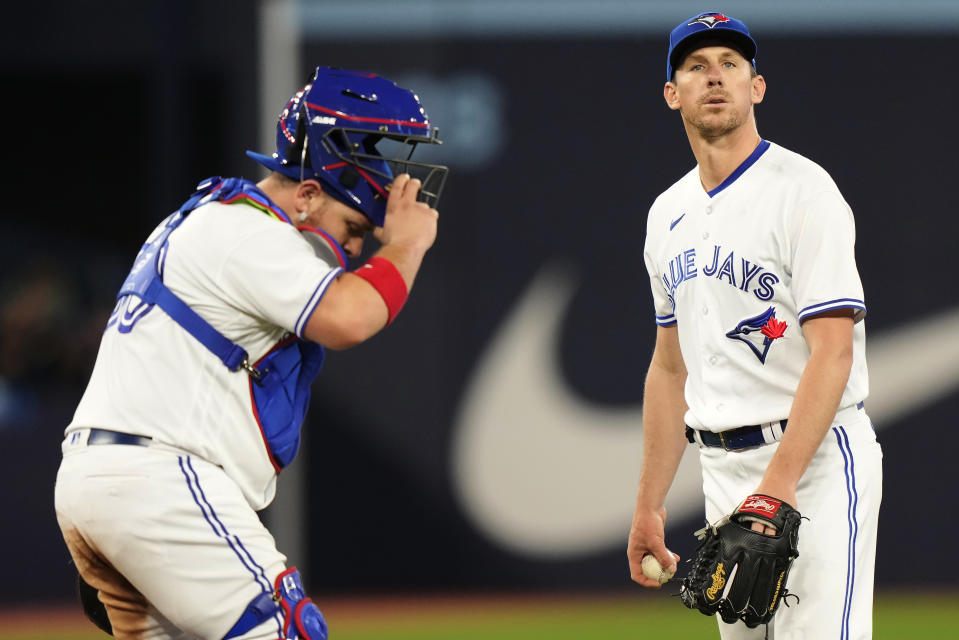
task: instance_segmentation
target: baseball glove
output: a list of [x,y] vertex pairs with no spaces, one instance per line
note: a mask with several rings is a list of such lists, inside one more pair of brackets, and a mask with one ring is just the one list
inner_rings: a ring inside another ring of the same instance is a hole
[[[683,579],[680,595],[685,605],[706,615],[718,614],[726,624],[741,620],[750,628],[768,623],[774,616],[780,603],[787,593],[786,582],[789,570],[798,553],[798,530],[801,519],[800,513],[786,503],[766,495],[751,495],[731,514],[697,532],[700,544],[687,577]],[[777,533],[772,535],[751,531],[752,521],[775,527]]]

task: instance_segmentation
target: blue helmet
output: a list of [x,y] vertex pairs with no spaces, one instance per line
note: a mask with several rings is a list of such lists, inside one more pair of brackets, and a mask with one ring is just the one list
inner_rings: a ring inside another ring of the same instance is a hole
[[405,172],[422,181],[419,199],[436,208],[448,171],[447,167],[411,161],[417,143],[440,144],[437,127],[432,126],[416,95],[377,75],[329,67],[318,67],[311,81],[293,95],[280,114],[277,126],[276,151],[270,156],[247,150],[247,155],[268,168],[295,180],[317,179],[331,196],[363,213],[378,226],[383,226],[388,194],[394,175]]

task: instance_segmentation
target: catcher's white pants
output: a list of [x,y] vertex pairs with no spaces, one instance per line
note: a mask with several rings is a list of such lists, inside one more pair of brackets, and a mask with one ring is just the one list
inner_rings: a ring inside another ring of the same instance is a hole
[[[799,529],[799,558],[794,562],[787,581],[787,590],[800,598],[785,598],[769,628],[769,637],[778,640],[858,640],[872,638],[872,605],[877,526],[882,486],[882,453],[866,411],[851,407],[840,411],[797,487],[797,508],[804,518]],[[742,500],[757,488],[778,445],[774,443],[737,452],[705,447],[700,449],[707,518],[712,523],[735,509]],[[742,623],[728,624],[718,621],[722,640],[755,640],[767,637],[764,625],[750,630]]]
[[[154,447],[123,445],[87,445],[66,442],[56,484],[55,495],[56,515],[69,550],[83,578],[100,591],[118,639],[220,639],[231,629],[252,599],[264,591],[272,591],[276,576],[285,569],[286,558],[276,548],[275,541],[235,485],[218,466],[184,452]],[[278,616],[241,636],[245,640],[282,637]]]

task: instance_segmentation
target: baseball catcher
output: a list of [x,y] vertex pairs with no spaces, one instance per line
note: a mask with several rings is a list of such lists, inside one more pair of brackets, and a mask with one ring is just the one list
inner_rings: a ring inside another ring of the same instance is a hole
[[[411,160],[415,147],[441,143],[416,94],[376,74],[318,66],[309,81],[286,102],[277,120],[275,152],[248,154],[271,172],[256,183],[239,177],[209,177],[147,237],[117,295],[89,384],[65,433],[55,493],[56,516],[79,575],[78,594],[86,614],[99,628],[120,640],[199,638],[206,640],[327,640],[328,626],[319,606],[308,597],[298,570],[290,565],[257,514],[274,499],[278,475],[296,456],[313,383],[322,368],[326,348],[344,349],[366,341],[389,325],[403,308],[423,260],[436,238],[438,203],[448,168]],[[363,265],[351,270],[347,260],[360,257],[367,236],[374,235],[381,245]]]
[[[791,565],[798,556],[798,531],[801,517],[799,512],[786,503],[764,495],[751,495],[730,515],[696,532],[700,544],[688,575],[683,581],[680,594],[685,605],[706,615],[718,614],[727,624],[741,620],[750,628],[769,623],[786,594],[786,582]],[[752,529],[753,522],[776,529],[772,535]]]

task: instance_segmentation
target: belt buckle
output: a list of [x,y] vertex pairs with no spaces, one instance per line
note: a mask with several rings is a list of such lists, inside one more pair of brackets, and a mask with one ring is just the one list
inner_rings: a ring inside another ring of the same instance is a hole
[[718,434],[722,447],[725,451],[731,451],[731,450],[727,444],[724,436],[722,431],[721,430]]
[[718,433],[723,449],[728,452],[736,452],[744,450],[750,448],[749,446],[733,448],[726,441],[724,436],[724,432],[718,432]]

